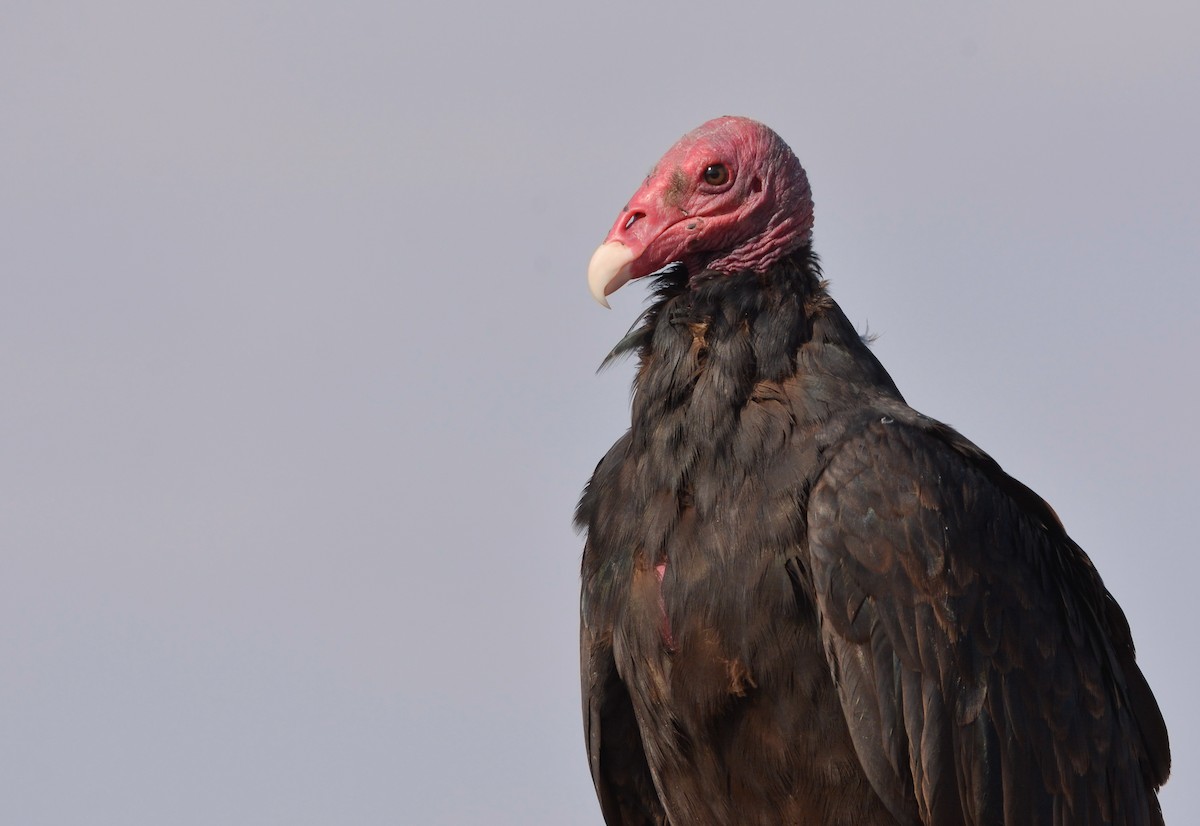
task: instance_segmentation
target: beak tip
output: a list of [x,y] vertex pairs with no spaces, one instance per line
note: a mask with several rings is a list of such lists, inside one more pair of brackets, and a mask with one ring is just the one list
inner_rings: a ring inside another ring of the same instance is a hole
[[588,283],[591,294],[600,305],[606,308],[611,308],[606,297],[617,290],[630,279],[630,265],[635,257],[633,250],[618,241],[609,241],[597,248],[588,265]]

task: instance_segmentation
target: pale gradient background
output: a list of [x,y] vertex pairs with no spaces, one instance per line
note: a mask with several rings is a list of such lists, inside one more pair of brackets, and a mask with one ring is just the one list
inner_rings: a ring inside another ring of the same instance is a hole
[[837,298],[856,322],[881,335],[875,348],[913,405],[958,427],[1054,505],[1130,615],[1142,662],[1172,729],[1176,771],[1162,797],[1171,823],[1187,824],[1199,809],[1197,468],[1200,464],[1200,161],[1200,14],[1192,3],[810,3],[561,3],[61,2],[6,0],[0,9],[0,824],[31,824],[599,824],[581,743],[576,658],[578,539],[569,524],[580,486],[627,421],[629,364],[596,376],[594,368],[639,311],[645,287],[630,285],[604,313],[585,293],[585,262],[651,163],[683,132],[720,113],[750,114],[782,132],[809,170],[817,205],[816,243]]

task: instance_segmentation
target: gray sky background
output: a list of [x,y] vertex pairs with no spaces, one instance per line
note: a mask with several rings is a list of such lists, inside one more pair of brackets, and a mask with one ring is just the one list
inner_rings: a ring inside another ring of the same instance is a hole
[[1052,503],[1123,605],[1174,737],[1174,778],[1162,795],[1169,821],[1187,823],[1200,808],[1195,619],[1200,269],[1200,14],[1192,3],[629,3],[180,2],[6,2],[0,8],[0,823],[11,824],[600,824],[581,745],[576,652],[579,539],[569,527],[573,505],[596,460],[627,425],[629,364],[596,376],[595,367],[640,310],[644,286],[626,287],[606,314],[586,295],[586,260],[651,164],[681,134],[714,115],[746,114],[770,124],[792,144],[809,172],[817,205],[815,239],[836,297],[856,322],[881,335],[875,349],[913,405],[956,426]]

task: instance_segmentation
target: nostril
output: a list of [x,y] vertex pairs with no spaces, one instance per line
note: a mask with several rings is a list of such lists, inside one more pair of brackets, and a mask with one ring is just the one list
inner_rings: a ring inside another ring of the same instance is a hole
[[629,217],[623,228],[627,230],[638,220],[645,217],[645,212],[634,212]]
[[760,178],[756,177],[751,181],[751,192],[757,193],[762,191],[762,183]]

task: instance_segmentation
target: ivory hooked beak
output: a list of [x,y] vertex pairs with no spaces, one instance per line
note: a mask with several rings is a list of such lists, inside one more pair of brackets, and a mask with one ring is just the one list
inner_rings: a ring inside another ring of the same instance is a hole
[[610,307],[606,297],[614,292],[631,279],[631,264],[635,256],[633,250],[620,241],[608,241],[598,247],[591,258],[588,268],[588,284],[591,294],[599,304],[606,308]]

